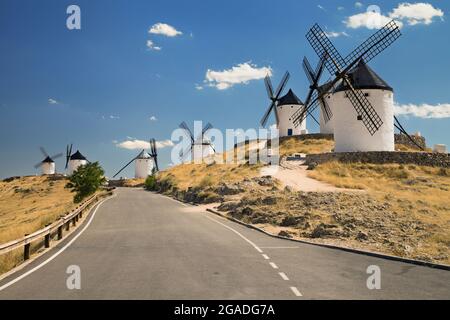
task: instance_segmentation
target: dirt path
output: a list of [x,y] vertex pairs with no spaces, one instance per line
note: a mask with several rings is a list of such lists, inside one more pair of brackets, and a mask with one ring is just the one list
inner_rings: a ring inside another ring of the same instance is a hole
[[266,167],[261,170],[261,176],[269,175],[277,179],[282,183],[283,187],[289,186],[296,191],[313,192],[361,192],[361,190],[357,190],[338,188],[330,184],[316,180],[307,176],[307,166],[301,161],[289,161],[283,160],[279,166],[273,167]]

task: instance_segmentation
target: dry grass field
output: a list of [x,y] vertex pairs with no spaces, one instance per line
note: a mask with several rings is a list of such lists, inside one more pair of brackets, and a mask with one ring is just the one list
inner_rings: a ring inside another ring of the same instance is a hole
[[0,182],[0,243],[4,243],[8,241],[16,239],[33,232],[56,220],[61,215],[69,211],[75,207],[73,200],[73,193],[63,187],[67,184],[67,179],[55,180],[45,176],[36,176],[34,177],[22,177],[9,182]]
[[[66,178],[60,177],[36,176],[18,178],[9,182],[0,181],[0,243],[5,243],[9,241],[14,240],[38,230],[45,226],[46,224],[54,222],[61,215],[72,210],[76,206],[73,202],[73,194],[69,190],[64,188],[67,182]],[[0,274],[10,269],[22,261],[22,249],[18,249],[10,253],[0,256]],[[40,245],[39,243],[33,243],[32,248],[32,252]]]
[[[408,220],[428,227],[427,233],[416,248],[409,248],[430,256],[442,256],[445,263],[450,264],[450,169],[410,165],[387,164],[383,165],[365,164],[358,163],[354,164],[347,164],[335,162],[331,162],[320,165],[308,175],[314,178],[340,187],[366,190],[369,195],[380,202],[388,204],[396,219]],[[410,237],[414,237],[414,233],[410,233]]]

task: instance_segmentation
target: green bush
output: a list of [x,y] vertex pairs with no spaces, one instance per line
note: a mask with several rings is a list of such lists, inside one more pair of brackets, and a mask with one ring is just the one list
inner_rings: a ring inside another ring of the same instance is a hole
[[153,191],[157,190],[156,189],[157,183],[156,177],[153,175],[151,175],[147,177],[144,184],[146,190]]
[[75,192],[74,201],[75,203],[79,203],[85,198],[95,193],[106,181],[104,175],[104,171],[101,167],[98,162],[95,162],[80,166],[70,177],[68,182],[65,187],[71,189],[71,192]]

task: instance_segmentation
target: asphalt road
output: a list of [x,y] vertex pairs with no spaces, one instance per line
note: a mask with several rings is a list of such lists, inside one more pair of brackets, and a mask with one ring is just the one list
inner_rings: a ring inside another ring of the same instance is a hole
[[[450,299],[450,272],[331,249],[273,238],[212,214],[198,210],[162,196],[135,189],[118,189],[116,197],[106,201],[98,209],[89,226],[68,246],[79,231],[21,270],[0,281],[0,299]],[[365,272],[370,265],[379,266],[381,273],[381,289],[368,290],[366,283],[369,274]],[[69,276],[66,272],[70,265],[79,265],[81,289],[68,289],[66,282]]]

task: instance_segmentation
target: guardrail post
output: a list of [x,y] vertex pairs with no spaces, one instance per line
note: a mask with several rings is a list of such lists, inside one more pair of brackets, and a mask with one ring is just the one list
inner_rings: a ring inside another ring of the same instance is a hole
[[[45,248],[49,248],[50,246],[50,230],[49,233],[45,235],[44,242],[44,244]],[[47,224],[49,225],[46,225],[47,228],[50,224]]]
[[74,218],[72,218],[72,223],[74,227],[76,224],[76,219]]
[[[26,243],[24,246],[24,260],[28,260],[30,257],[30,243]],[[25,234],[25,236],[28,236],[28,234]]]
[[67,221],[66,226],[66,231],[69,231],[70,227],[70,221],[71,220]]
[[62,239],[63,235],[63,227],[62,225],[58,227],[57,234],[57,239],[60,240]]

